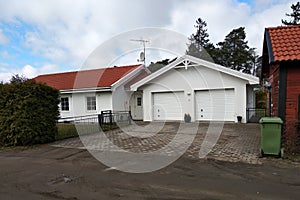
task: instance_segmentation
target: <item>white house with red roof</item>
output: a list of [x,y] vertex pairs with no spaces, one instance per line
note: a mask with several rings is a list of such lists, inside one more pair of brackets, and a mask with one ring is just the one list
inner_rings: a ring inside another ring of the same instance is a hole
[[130,98],[132,93],[129,88],[130,84],[136,82],[140,79],[148,75],[151,72],[143,65],[132,65],[128,66],[116,66],[108,68],[76,71],[61,73],[41,75],[33,79],[37,82],[43,83],[60,91],[61,102],[59,106],[61,118],[69,118],[97,114],[104,110],[118,110],[122,111],[130,109],[129,100],[124,100]]
[[61,73],[56,74],[42,75],[35,78],[36,82],[42,82],[61,91],[61,103],[60,107],[61,117],[67,117],[82,116],[92,114],[99,114],[102,110],[125,111],[130,111],[134,120],[155,121],[164,121],[183,120],[185,114],[189,114],[192,121],[228,121],[237,122],[237,116],[242,116],[242,122],[246,122],[246,111],[247,107],[255,107],[255,96],[253,91],[253,87],[260,83],[257,77],[223,67],[219,65],[190,56],[184,55],[161,69],[151,74],[147,68],[143,65],[138,65],[115,67],[100,69]]

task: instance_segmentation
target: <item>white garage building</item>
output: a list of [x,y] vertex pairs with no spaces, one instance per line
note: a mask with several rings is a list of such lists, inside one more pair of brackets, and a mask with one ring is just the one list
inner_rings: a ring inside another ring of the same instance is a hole
[[135,120],[154,121],[165,121],[184,120],[184,115],[188,113],[191,117],[191,121],[228,121],[237,122],[237,116],[242,116],[242,122],[246,122],[246,109],[255,107],[255,97],[253,89],[259,82],[258,78],[244,73],[229,69],[219,65],[186,55],[184,55],[161,69],[151,74],[144,65],[123,66],[99,69],[60,73],[38,76],[33,80],[44,83],[59,90],[61,95],[60,114],[61,118],[66,118],[100,114],[102,110],[125,111],[131,111],[132,118]]
[[223,67],[219,65],[190,56],[184,55],[165,67],[135,83],[130,86],[130,90],[134,92],[131,99],[130,108],[133,118],[146,121],[165,120],[169,121],[178,120],[183,120],[185,113],[190,115],[192,121],[230,121],[237,122],[237,116],[242,116],[242,122],[246,122],[246,107],[255,107],[255,97],[253,87],[259,83],[258,77],[250,75]]

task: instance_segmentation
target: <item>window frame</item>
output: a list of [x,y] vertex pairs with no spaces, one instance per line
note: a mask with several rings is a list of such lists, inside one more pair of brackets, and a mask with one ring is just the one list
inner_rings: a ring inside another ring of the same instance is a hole
[[86,110],[89,112],[97,111],[97,100],[96,96],[86,96]]
[[137,97],[136,100],[136,105],[138,106],[142,106],[142,97]]
[[[63,96],[65,97],[60,97],[60,110],[63,112],[69,112],[70,110],[70,97],[67,97]],[[67,101],[65,101],[62,99],[67,99]],[[65,103],[67,102],[67,106],[66,105]],[[67,107],[67,109],[65,108]]]

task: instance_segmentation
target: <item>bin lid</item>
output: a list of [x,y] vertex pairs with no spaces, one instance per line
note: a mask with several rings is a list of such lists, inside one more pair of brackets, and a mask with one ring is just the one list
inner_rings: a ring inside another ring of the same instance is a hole
[[260,119],[259,123],[262,124],[281,124],[284,122],[280,119],[282,118],[276,117],[264,117]]

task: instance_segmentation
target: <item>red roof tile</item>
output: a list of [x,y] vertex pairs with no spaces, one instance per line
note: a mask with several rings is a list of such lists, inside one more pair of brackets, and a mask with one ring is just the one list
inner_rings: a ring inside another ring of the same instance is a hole
[[87,70],[68,72],[52,74],[42,75],[38,76],[33,79],[37,82],[44,83],[51,87],[55,88],[59,90],[77,89],[84,88],[109,87],[114,83],[120,79],[125,75],[140,65],[133,65],[129,66],[126,66],[106,68]]
[[283,26],[268,28],[266,29],[267,33],[267,36],[270,42],[272,51],[268,51],[272,53],[271,57],[274,59],[270,60],[274,62],[278,61],[299,60],[300,60],[300,25],[296,25],[292,26]]

